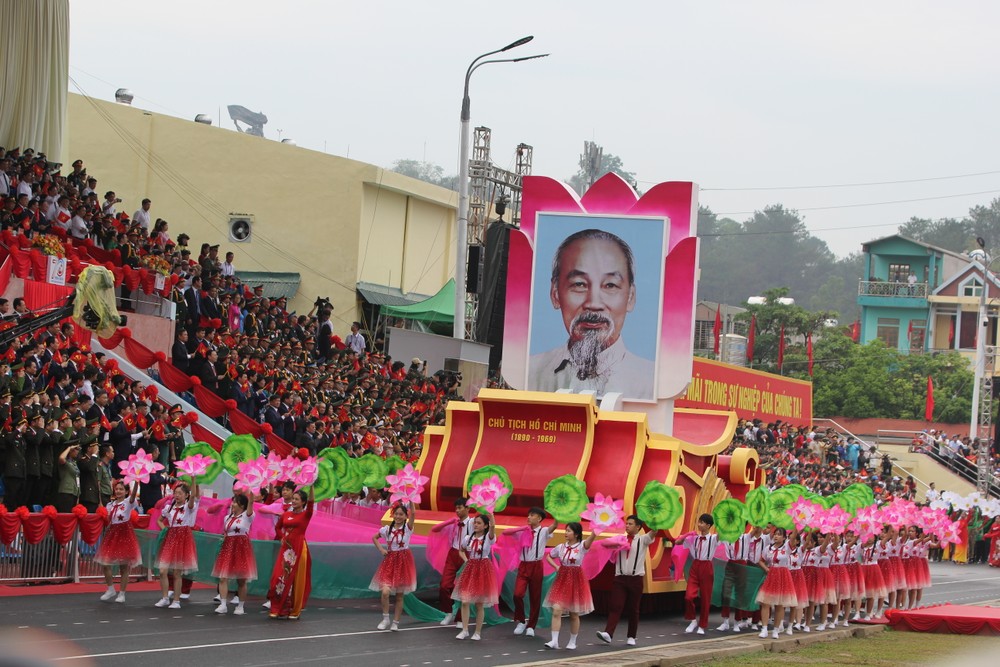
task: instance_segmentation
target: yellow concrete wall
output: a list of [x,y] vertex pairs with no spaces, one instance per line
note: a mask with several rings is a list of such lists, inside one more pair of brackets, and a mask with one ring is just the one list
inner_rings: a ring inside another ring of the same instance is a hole
[[[356,283],[362,280],[424,294],[433,294],[453,275],[456,193],[364,163],[126,106],[70,94],[69,99],[69,158],[83,158],[90,174],[97,176],[99,195],[112,188],[124,201],[120,208],[131,215],[145,196],[152,200],[151,216],[169,220],[171,236],[189,233],[195,254],[203,241],[221,245],[220,255],[229,249],[235,252],[238,270],[288,271],[302,274],[301,287],[291,307],[305,313],[317,295],[330,297],[335,306],[335,330],[344,335],[349,322],[357,318]],[[228,215],[232,212],[254,214],[253,241],[237,244],[228,238]]]

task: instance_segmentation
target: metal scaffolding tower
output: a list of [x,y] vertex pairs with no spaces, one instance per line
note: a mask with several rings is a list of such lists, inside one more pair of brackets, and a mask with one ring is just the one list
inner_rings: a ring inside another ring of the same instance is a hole
[[[522,187],[521,182],[522,177],[531,173],[533,153],[533,147],[522,143],[518,145],[516,151],[516,171],[509,171],[496,166],[491,162],[491,129],[484,127],[475,127],[473,135],[473,145],[469,163],[470,185],[468,228],[469,257],[481,262],[486,230],[491,208],[498,197],[509,194],[511,198],[511,215],[515,224],[519,224]],[[478,293],[466,291],[465,306],[465,340],[475,340],[475,336],[479,302]],[[478,275],[479,267],[469,266],[468,276]],[[475,252],[470,251],[474,245],[481,249]],[[463,289],[467,286],[456,286],[456,289]]]
[[997,346],[985,345],[985,367],[980,386],[979,397],[979,415],[976,435],[979,439],[977,455],[977,489],[985,496],[989,497],[990,482],[992,474],[990,450],[992,430],[993,387]]

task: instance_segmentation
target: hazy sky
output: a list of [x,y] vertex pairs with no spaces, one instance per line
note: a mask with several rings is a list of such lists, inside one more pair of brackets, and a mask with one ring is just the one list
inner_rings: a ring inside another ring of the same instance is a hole
[[[136,106],[185,118],[207,112],[223,127],[233,128],[224,107],[236,103],[268,115],[265,136],[293,138],[299,146],[387,166],[399,158],[427,159],[457,174],[459,112],[464,71],[474,57],[531,33],[536,38],[510,55],[552,54],[543,60],[483,66],[471,80],[472,123],[492,128],[493,160],[510,169],[519,142],[534,146],[534,173],[564,179],[575,172],[584,140],[595,140],[637,174],[641,189],[664,180],[693,180],[703,188],[702,203],[742,221],[755,209],[779,202],[803,212],[808,227],[839,255],[860,249],[861,242],[889,234],[910,217],[964,216],[970,206],[1000,197],[1000,76],[1000,2],[595,2],[378,1],[374,2],[219,0],[140,2],[133,0],[72,0],[70,90],[109,100],[118,86],[133,90]],[[924,182],[809,189],[750,189],[916,180]],[[886,205],[857,205],[919,199]]]

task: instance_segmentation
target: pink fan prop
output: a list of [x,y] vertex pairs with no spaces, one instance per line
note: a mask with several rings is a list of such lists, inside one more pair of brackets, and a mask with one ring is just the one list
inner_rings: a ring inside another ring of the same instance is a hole
[[163,465],[154,461],[144,450],[138,450],[136,453],[129,456],[128,460],[119,462],[119,467],[121,471],[123,480],[128,487],[137,482],[145,484],[149,482],[150,475],[163,469]]
[[797,530],[803,530],[809,527],[813,527],[816,523],[817,513],[823,510],[822,506],[813,502],[806,498],[802,497],[790,505],[787,512],[791,517]]
[[833,505],[830,509],[820,509],[814,516],[814,524],[819,531],[825,533],[843,534],[852,518],[850,514],[837,505]]
[[298,486],[306,486],[314,483],[318,474],[318,465],[316,457],[309,457],[300,461],[296,461],[295,465],[290,468],[288,478]]
[[284,464],[285,459],[279,454],[275,452],[270,452],[264,460],[266,464],[266,484],[273,484],[286,479],[283,475],[286,468]]
[[615,500],[610,496],[606,496],[600,493],[596,493],[593,502],[587,504],[587,509],[579,516],[589,521],[592,530],[618,529],[624,526],[623,500]]
[[497,475],[493,475],[482,482],[471,487],[469,493],[469,503],[488,512],[492,512],[499,499],[509,492],[509,491]]
[[252,494],[257,494],[267,481],[267,462],[261,458],[255,460],[238,463],[238,471],[235,477],[238,486],[243,489]]
[[429,478],[421,475],[413,468],[412,464],[407,464],[404,468],[397,470],[395,474],[386,475],[386,479],[390,493],[390,502],[410,502],[416,505],[420,503],[421,494]]
[[854,520],[848,524],[848,528],[858,535],[859,541],[863,543],[870,537],[878,535],[882,528],[881,511],[875,505],[859,508],[856,513]]
[[211,457],[199,454],[195,454],[178,461],[175,465],[176,469],[181,472],[194,478],[197,478],[205,473],[215,460]]

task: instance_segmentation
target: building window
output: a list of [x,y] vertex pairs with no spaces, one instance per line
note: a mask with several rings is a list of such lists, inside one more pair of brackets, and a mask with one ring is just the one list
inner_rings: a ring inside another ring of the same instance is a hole
[[909,326],[909,350],[916,352],[923,351],[924,347],[926,331],[926,320],[911,320]]
[[907,282],[910,272],[910,264],[889,264],[888,281],[903,282]]
[[876,336],[885,343],[888,348],[893,349],[898,349],[899,341],[899,328],[900,320],[897,318],[878,318],[877,323],[877,329]]
[[961,349],[974,349],[977,343],[976,338],[979,327],[979,318],[977,312],[961,312],[961,329],[958,347]]
[[982,283],[979,279],[974,277],[970,280],[961,286],[961,296],[966,297],[980,297],[982,290]]

